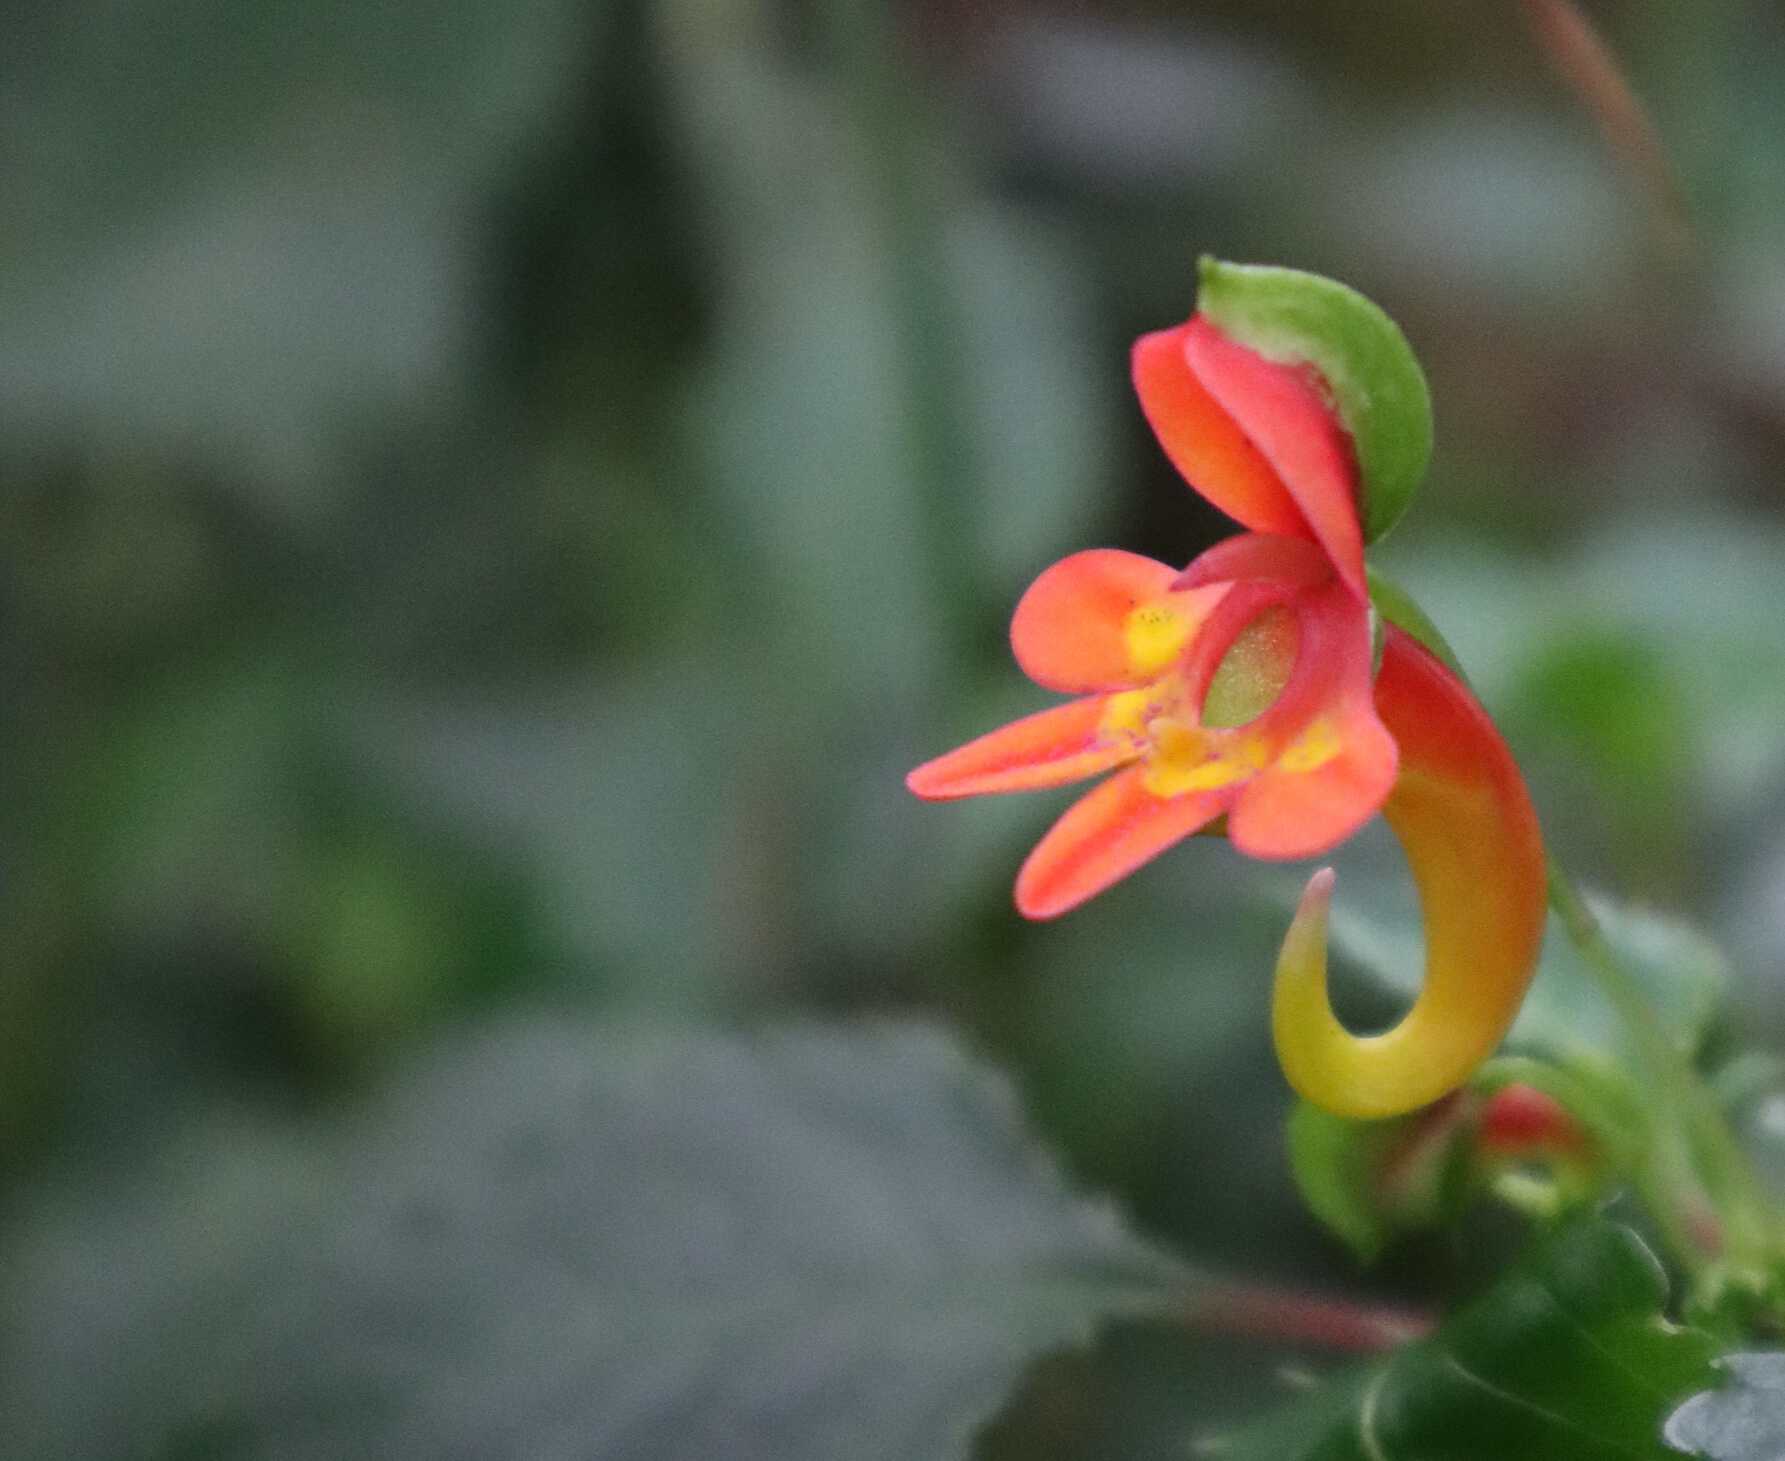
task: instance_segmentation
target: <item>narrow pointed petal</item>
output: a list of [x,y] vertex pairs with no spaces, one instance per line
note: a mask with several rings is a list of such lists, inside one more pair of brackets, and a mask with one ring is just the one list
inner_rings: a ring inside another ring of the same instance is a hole
[[1112,776],[1078,801],[1054,825],[1026,860],[1016,884],[1018,910],[1031,919],[1048,919],[1066,913],[1208,823],[1224,809],[1228,797],[1218,790],[1164,798],[1154,796],[1144,788],[1144,767],[1135,766]]
[[1185,326],[1184,353],[1190,369],[1207,392],[1231,418],[1272,467],[1314,536],[1331,558],[1340,575],[1360,599],[1366,597],[1357,467],[1352,443],[1310,367],[1278,364],[1229,339],[1200,315]]
[[1167,667],[1194,633],[1224,590],[1218,587],[1172,592],[1175,570],[1155,560],[1119,550],[1099,549],[1077,553],[1052,565],[1035,580],[1017,606],[1011,625],[1011,646],[1020,666],[1037,684],[1069,694],[1121,689],[1144,684]]
[[1268,859],[1296,859],[1323,854],[1350,836],[1381,808],[1395,786],[1398,762],[1396,741],[1382,723],[1373,704],[1371,677],[1371,637],[1367,609],[1336,583],[1304,597],[1299,621],[1303,642],[1300,655],[1318,674],[1293,686],[1295,705],[1288,690],[1279,701],[1289,731],[1275,749],[1270,764],[1240,792],[1229,822],[1233,844],[1247,855]]
[[1305,1098],[1340,1115],[1366,1120],[1397,1115],[1427,1104],[1459,1086],[1496,1047],[1513,1021],[1537,963],[1545,917],[1545,859],[1536,816],[1516,764],[1491,721],[1460,680],[1410,636],[1390,626],[1376,689],[1378,712],[1400,746],[1401,774],[1383,813],[1400,840],[1419,890],[1426,940],[1426,975],[1416,1003],[1391,1031],[1372,1037],[1353,1036],[1333,1016],[1325,987],[1324,890],[1311,885],[1279,960],[1273,1006],[1273,1033],[1286,1077]]
[[1308,537],[1311,527],[1275,469],[1191,370],[1184,351],[1187,325],[1142,336],[1132,350],[1132,378],[1142,409],[1168,458],[1197,492],[1241,524],[1258,532]]
[[1107,696],[1092,696],[1042,711],[998,728],[913,770],[905,780],[910,791],[927,800],[948,800],[977,795],[1045,788],[1078,781],[1129,762],[1139,753],[1134,737],[1106,728]]

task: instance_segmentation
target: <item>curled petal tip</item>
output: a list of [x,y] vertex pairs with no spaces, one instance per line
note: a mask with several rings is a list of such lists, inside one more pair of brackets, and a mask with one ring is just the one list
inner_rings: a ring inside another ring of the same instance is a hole
[[1336,878],[1336,872],[1329,867],[1317,871],[1306,885],[1281,949],[1276,972],[1278,1006],[1288,1000],[1298,1007],[1311,999],[1323,1007],[1326,999],[1328,917]]
[[1322,868],[1309,879],[1282,945],[1276,967],[1273,1003],[1273,1027],[1279,1058],[1292,1085],[1312,1100],[1310,1074],[1320,1068],[1323,1042],[1331,1037],[1325,1022],[1332,1020],[1327,997],[1327,941],[1329,910],[1337,875],[1332,868]]
[[1493,1050],[1513,1020],[1536,965],[1545,913],[1542,842],[1523,782],[1496,731],[1460,681],[1406,635],[1390,630],[1377,689],[1378,708],[1400,742],[1402,777],[1383,811],[1408,857],[1420,894],[1426,941],[1426,974],[1416,1003],[1393,1029],[1375,1036],[1355,1036],[1336,1020],[1327,997],[1325,939],[1331,876],[1323,872],[1312,879],[1279,956],[1273,1002],[1273,1035],[1286,1078],[1304,1098],[1341,1116],[1370,1120],[1399,1115],[1434,1101],[1460,1085]]

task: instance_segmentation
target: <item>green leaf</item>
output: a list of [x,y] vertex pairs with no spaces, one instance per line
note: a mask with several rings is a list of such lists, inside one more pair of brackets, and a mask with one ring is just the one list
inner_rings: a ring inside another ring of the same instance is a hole
[[1722,1387],[1692,1396],[1667,1419],[1664,1437],[1676,1448],[1711,1461],[1775,1461],[1785,1453],[1785,1353],[1745,1353],[1725,1356],[1717,1364],[1730,1377]]
[[1286,1134],[1291,1167],[1301,1194],[1317,1218],[1352,1249],[1361,1262],[1371,1262],[1378,1256],[1390,1237],[1390,1226],[1373,1197],[1373,1175],[1380,1144],[1371,1138],[1386,1124],[1346,1120],[1304,1101],[1297,1101],[1288,1120]]
[[1186,1272],[1129,1234],[1107,1206],[1075,1196],[1025,1136],[1010,1089],[945,1035],[925,1026],[806,1027],[733,1035],[601,1028],[536,1018],[437,1045],[339,1131],[225,1130],[199,1148],[156,1152],[138,1173],[104,1173],[79,1209],[62,1186],[3,1251],[9,1301],[0,1311],[0,1455],[75,1458],[138,1455],[661,1458],[807,1460],[958,1457],[1032,1355],[1083,1336],[1102,1312],[1152,1310],[1185,1294]]
[[1714,1348],[1708,1335],[1670,1324],[1663,1316],[1667,1288],[1659,1264],[1632,1232],[1596,1218],[1559,1231],[1520,1262],[1484,1296],[1449,1320],[1431,1338],[1406,1347],[1383,1363],[1332,1382],[1273,1417],[1217,1443],[1222,1461],[1598,1461],[1636,1461],[1672,1457],[1661,1436],[1667,1409],[1710,1375]]
[[1231,337],[1275,361],[1312,364],[1324,378],[1356,447],[1361,476],[1364,541],[1372,543],[1389,531],[1408,506],[1425,473],[1431,455],[1433,432],[1429,391],[1422,370],[1402,332],[1379,307],[1349,287],[1318,275],[1280,267],[1230,264],[1205,256],[1199,264],[1198,310]]

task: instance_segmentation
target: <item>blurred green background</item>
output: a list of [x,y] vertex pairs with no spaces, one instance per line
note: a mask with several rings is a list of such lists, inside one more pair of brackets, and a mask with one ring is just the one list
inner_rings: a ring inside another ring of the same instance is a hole
[[[1063,795],[923,807],[902,790],[909,766],[1047,700],[1010,663],[1003,627],[1028,579],[1070,550],[1105,543],[1183,562],[1224,530],[1153,447],[1125,381],[1127,343],[1190,312],[1196,254],[1292,264],[1346,279],[1398,318],[1431,375],[1439,446],[1424,496],[1378,557],[1445,628],[1528,768],[1552,839],[1592,882],[1702,921],[1733,953],[1743,1030],[1772,1040],[1785,1016],[1785,12],[1762,0],[1613,0],[1587,7],[1620,52],[1678,166],[1698,237],[1680,260],[1511,3],[872,3],[868,0],[13,2],[0,27],[0,658],[8,691],[0,766],[0,1257],[48,1436],[79,1455],[83,1409],[128,1416],[148,1382],[121,1380],[144,1284],[221,1265],[208,1224],[141,1225],[200,1148],[211,1214],[276,1133],[346,1121],[441,1035],[531,1016],[600,1029],[910,1014],[940,1018],[1008,1072],[1075,1179],[1114,1194],[1146,1232],[1207,1265],[1338,1288],[1359,1280],[1290,1189],[1266,1018],[1269,963],[1297,877],[1199,842],[1055,926],[1022,926],[1008,889]],[[1057,1430],[1141,1395],[1229,1383],[1142,1333],[1120,1333],[1105,1375],[1046,1379]],[[1402,1298],[1467,1287],[1483,1261],[1472,1245],[1431,1241],[1363,1280]],[[209,1431],[143,1455],[233,1454]],[[97,1274],[71,1316],[63,1273]]]

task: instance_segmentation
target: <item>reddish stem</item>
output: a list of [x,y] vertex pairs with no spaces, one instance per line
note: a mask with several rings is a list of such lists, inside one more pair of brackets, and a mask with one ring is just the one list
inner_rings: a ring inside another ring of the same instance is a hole
[[1604,140],[1638,184],[1650,208],[1657,237],[1671,259],[1685,259],[1692,251],[1693,237],[1682,192],[1657,131],[1608,45],[1573,0],[1523,0],[1524,13],[1549,61],[1594,120]]
[[1383,1352],[1429,1333],[1435,1322],[1428,1316],[1414,1311],[1352,1303],[1293,1292],[1237,1284],[1214,1287],[1199,1294],[1188,1306],[1186,1318],[1193,1326],[1235,1336],[1358,1353]]

